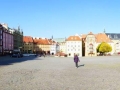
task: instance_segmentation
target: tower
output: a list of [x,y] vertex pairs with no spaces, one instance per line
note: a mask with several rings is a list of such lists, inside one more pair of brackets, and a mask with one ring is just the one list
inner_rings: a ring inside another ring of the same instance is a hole
[[53,34],[51,38],[52,40],[53,38]]
[[103,32],[106,33],[105,28]]

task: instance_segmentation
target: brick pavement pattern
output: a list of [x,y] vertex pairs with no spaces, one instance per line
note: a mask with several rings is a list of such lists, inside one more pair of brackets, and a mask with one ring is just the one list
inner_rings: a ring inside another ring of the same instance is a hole
[[120,90],[120,57],[118,56],[107,56],[105,57],[84,57],[80,58],[79,67],[80,68],[76,68],[72,58],[67,58],[47,57],[38,57],[33,60],[30,60],[30,59],[26,61],[18,63],[14,63],[10,65],[2,66],[0,66],[0,90]]

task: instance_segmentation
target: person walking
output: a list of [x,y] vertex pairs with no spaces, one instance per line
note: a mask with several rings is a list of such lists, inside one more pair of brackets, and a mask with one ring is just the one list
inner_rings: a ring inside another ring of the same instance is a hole
[[79,58],[76,53],[74,56],[74,59],[75,65],[78,69],[78,62],[80,62]]

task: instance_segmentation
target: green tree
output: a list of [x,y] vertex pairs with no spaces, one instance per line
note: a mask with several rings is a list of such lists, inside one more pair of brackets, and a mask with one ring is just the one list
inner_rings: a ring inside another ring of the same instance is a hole
[[104,53],[111,52],[112,51],[112,47],[107,43],[106,42],[102,42],[102,43],[98,45],[97,50],[97,52]]

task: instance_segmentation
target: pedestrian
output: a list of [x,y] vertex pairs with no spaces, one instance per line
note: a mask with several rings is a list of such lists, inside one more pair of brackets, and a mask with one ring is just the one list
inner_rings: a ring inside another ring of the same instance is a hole
[[79,58],[77,54],[75,54],[74,57],[75,66],[78,68],[78,62],[80,62]]

